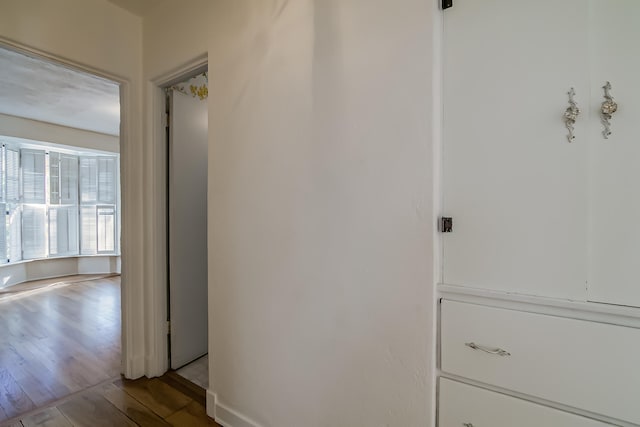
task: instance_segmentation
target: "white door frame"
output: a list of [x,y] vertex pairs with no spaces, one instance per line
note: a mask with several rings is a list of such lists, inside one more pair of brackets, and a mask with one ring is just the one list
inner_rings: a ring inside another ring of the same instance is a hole
[[151,140],[149,147],[149,170],[146,172],[151,185],[146,188],[151,198],[148,202],[148,215],[144,216],[151,222],[151,229],[148,235],[148,248],[152,249],[147,252],[148,277],[145,304],[145,321],[147,328],[146,375],[150,377],[163,375],[169,368],[167,331],[167,258],[168,254],[167,245],[167,188],[166,117],[166,99],[164,88],[180,82],[205,70],[208,63],[208,55],[204,54],[170,71],[150,80],[147,86],[147,103],[150,107],[147,116],[148,130]]
[[116,82],[120,88],[120,133],[119,137],[120,153],[120,182],[128,185],[120,187],[121,209],[121,257],[122,263],[121,286],[121,306],[122,326],[121,349],[121,371],[127,378],[135,378],[144,375],[144,340],[144,326],[140,319],[143,295],[140,291],[143,287],[143,270],[139,267],[143,252],[144,230],[135,226],[141,203],[136,191],[136,185],[143,185],[135,180],[143,158],[137,154],[143,152],[137,150],[135,134],[134,108],[132,108],[132,85],[129,79],[37,49],[0,36],[0,45],[27,55],[36,57]]

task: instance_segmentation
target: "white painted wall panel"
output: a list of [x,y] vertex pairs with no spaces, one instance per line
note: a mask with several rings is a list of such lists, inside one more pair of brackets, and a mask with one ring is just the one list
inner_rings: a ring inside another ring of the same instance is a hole
[[145,73],[152,77],[172,69],[209,50],[209,269],[211,389],[228,408],[264,426],[365,426],[385,424],[412,427],[432,423],[433,303],[432,125],[433,23],[436,19],[435,1],[307,0],[293,2],[273,1],[196,2],[160,7],[145,19]]
[[1,135],[6,136],[26,139],[42,143],[42,142],[60,145],[66,148],[73,149],[81,148],[83,149],[104,151],[116,153],[120,152],[119,141],[119,137],[108,135],[41,122],[24,118],[0,114],[0,123]]

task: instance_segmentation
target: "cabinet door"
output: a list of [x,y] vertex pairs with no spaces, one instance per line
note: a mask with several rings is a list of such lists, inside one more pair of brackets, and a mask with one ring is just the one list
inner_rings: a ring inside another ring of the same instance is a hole
[[587,207],[586,130],[583,116],[576,125],[576,140],[568,143],[562,116],[568,104],[567,91],[574,86],[580,107],[587,107],[589,90],[588,21],[588,0],[533,1],[493,0],[455,0],[454,7],[444,11],[443,214],[454,218],[454,232],[443,235],[444,283],[532,294],[585,300]]
[[[591,301],[640,306],[640,90],[640,0],[590,0],[590,29],[592,88],[592,110],[589,151],[589,210],[591,217],[589,224],[589,265],[588,296]],[[619,106],[611,121],[611,134],[608,139],[603,139],[599,113],[603,98],[602,85],[609,80],[612,86],[611,92]]]

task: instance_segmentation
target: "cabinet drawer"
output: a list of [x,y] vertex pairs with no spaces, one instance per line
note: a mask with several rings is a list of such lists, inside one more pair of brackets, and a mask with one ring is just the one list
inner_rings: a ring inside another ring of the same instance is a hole
[[[442,371],[618,419],[640,424],[640,329],[510,310],[445,300],[442,304],[441,323],[441,367]],[[497,350],[504,350],[501,356]]]
[[610,425],[600,422],[523,400],[454,381],[441,378],[439,386],[439,404],[438,427],[542,427],[610,427]]

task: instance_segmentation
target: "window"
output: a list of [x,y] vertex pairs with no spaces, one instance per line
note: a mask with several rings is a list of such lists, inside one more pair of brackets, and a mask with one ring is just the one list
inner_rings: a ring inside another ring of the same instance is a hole
[[21,150],[22,191],[22,198],[24,203],[46,204],[45,181],[45,150]]
[[49,256],[77,255],[79,251],[78,218],[78,156],[64,153],[49,152],[49,228]]
[[19,150],[6,148],[8,149],[2,150],[4,155],[2,157],[4,169],[3,170],[3,187],[6,191],[6,201],[9,203],[18,203],[20,200],[19,180],[20,168],[20,154]]
[[49,251],[50,255],[74,255],[79,253],[78,222],[78,212],[77,207],[51,207],[49,210]]
[[46,152],[42,150],[22,149],[20,152],[22,196],[22,259],[29,259],[42,258],[47,256],[46,235],[46,223],[47,211],[45,185],[46,187],[45,174]]
[[99,156],[101,157],[81,157],[80,162],[80,184],[81,204],[80,211],[81,233],[81,254],[92,254],[113,253],[116,249],[116,205],[117,159],[113,157]]
[[21,210],[19,205],[13,205],[12,209],[9,204],[6,211],[7,212],[6,219],[7,243],[7,257],[3,260],[6,262],[13,262],[22,260],[22,231]]
[[45,223],[46,219],[46,206],[28,205],[24,205],[22,212],[22,255],[23,259],[47,258],[46,235]]
[[22,260],[22,212],[20,204],[20,150],[8,147],[4,147],[0,150],[3,156],[0,156],[2,176],[2,190],[0,193],[4,195],[6,204],[5,206],[6,218],[6,238],[7,248],[3,262],[16,261]]
[[118,238],[118,157],[113,155],[86,155],[68,150],[50,150],[46,147],[2,145],[0,149],[0,214],[4,219],[0,224],[0,264],[22,260],[63,256],[102,254],[115,254],[119,251]]

